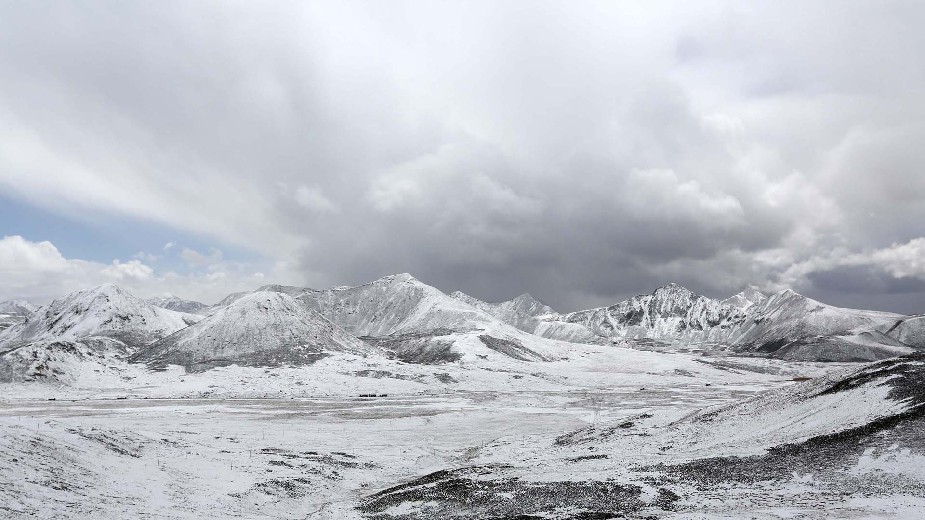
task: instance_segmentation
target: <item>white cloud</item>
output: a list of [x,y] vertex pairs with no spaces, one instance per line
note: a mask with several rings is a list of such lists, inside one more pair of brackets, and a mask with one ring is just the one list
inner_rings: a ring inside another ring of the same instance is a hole
[[311,187],[301,184],[296,189],[294,195],[295,201],[303,208],[313,213],[331,213],[339,211],[339,206],[326,197],[320,187],[316,185]]
[[[485,287],[484,298],[505,298],[528,289],[548,295],[600,291],[613,298],[626,289],[600,280],[632,280],[634,292],[665,280],[639,279],[641,265],[683,274],[695,265],[710,279],[809,272],[813,263],[834,263],[832,250],[848,256],[890,243],[905,244],[920,235],[925,215],[925,178],[917,169],[924,161],[925,75],[917,49],[925,48],[921,3],[809,5],[668,2],[510,3],[415,4],[396,10],[374,2],[132,5],[103,17],[69,6],[53,18],[30,2],[5,3],[0,18],[0,194],[62,214],[101,219],[137,219],[249,249],[302,273],[341,283],[407,269],[449,289]],[[893,273],[919,272],[905,248],[888,249],[874,260]],[[211,252],[188,251],[189,264],[239,277]],[[72,264],[39,250],[26,252],[49,274]],[[731,268],[730,250],[764,270]],[[222,19],[218,26],[189,23],[201,19]],[[170,241],[163,251],[182,249]]]
[[185,248],[180,252],[180,257],[191,266],[202,267],[206,267],[221,263],[223,259],[223,255],[221,251],[215,248],[211,248],[208,253],[203,253],[189,248]]
[[[894,243],[889,247],[873,251],[865,258],[873,265],[878,266],[896,278],[909,277],[917,277],[925,280],[925,237],[920,237],[903,244]],[[864,260],[864,255],[860,255],[859,260]]]
[[144,264],[139,260],[135,259],[124,263],[117,259],[110,265],[104,268],[99,272],[103,275],[111,278],[114,280],[121,281],[129,279],[144,280],[151,278],[154,272],[154,269]]
[[68,264],[66,260],[52,243],[47,241],[39,242],[30,242],[20,236],[5,236],[0,242],[0,271],[3,275],[5,284],[17,284],[16,276],[20,273],[53,274],[62,273],[68,270]]
[[653,221],[673,219],[683,219],[698,222],[708,228],[729,228],[744,225],[744,209],[737,198],[714,187],[708,188],[695,179],[681,180],[673,170],[654,169],[656,170],[635,170],[630,173],[623,188],[616,196],[627,207],[634,218]]
[[919,237],[904,243],[895,243],[887,247],[862,251],[852,251],[843,246],[836,247],[820,254],[815,254],[803,260],[790,263],[787,256],[777,258],[775,264],[780,269],[775,276],[778,288],[804,286],[808,284],[808,278],[815,273],[824,273],[838,268],[866,266],[879,270],[895,278],[913,277],[925,280],[925,237]]
[[[3,237],[0,241],[0,300],[22,298],[38,303],[43,303],[76,290],[84,289],[108,282],[117,283],[140,297],[171,294],[208,303],[216,302],[231,292],[254,289],[264,282],[254,274],[253,266],[230,263],[211,264],[215,268],[205,273],[195,272],[184,274],[173,272],[159,272],[138,258],[123,262],[117,259],[108,264],[97,262],[65,258],[51,242],[33,242],[16,235]],[[296,283],[302,279],[277,264],[267,275],[283,283]],[[207,261],[212,261],[221,256],[214,251],[209,255],[196,254]]]

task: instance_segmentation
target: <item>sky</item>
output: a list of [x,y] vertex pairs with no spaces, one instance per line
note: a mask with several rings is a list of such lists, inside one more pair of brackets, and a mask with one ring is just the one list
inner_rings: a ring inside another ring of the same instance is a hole
[[674,282],[711,297],[726,297],[752,284],[768,292],[789,288],[832,305],[925,313],[925,171],[925,3],[919,1],[627,2],[466,1],[168,2],[1,3],[0,11],[0,299],[24,298],[40,304],[74,290],[113,281],[144,297],[167,294],[212,303],[231,292],[276,283],[322,287],[357,284],[404,271],[447,292],[459,290],[491,302],[528,292],[563,312],[607,304]]

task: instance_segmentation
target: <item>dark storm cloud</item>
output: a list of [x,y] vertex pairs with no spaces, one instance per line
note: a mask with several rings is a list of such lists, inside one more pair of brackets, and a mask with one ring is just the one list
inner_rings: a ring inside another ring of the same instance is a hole
[[[2,7],[0,46],[0,190],[59,212],[138,216],[259,251],[276,264],[277,281],[318,286],[360,282],[405,270],[444,290],[460,289],[484,299],[501,300],[527,290],[563,311],[612,301],[675,280],[711,296],[724,296],[752,282],[771,290],[788,285],[834,304],[863,301],[864,295],[917,291],[925,270],[898,268],[919,249],[903,246],[922,236],[925,193],[921,140],[925,137],[925,73],[918,63],[924,7],[915,2],[845,2],[837,7],[799,3],[565,3],[545,2],[457,3],[171,3],[97,3],[46,8],[24,3]],[[861,283],[843,271],[864,264],[880,273],[879,282]],[[908,294],[877,304],[907,311],[920,309]],[[855,254],[847,268],[835,258]]]

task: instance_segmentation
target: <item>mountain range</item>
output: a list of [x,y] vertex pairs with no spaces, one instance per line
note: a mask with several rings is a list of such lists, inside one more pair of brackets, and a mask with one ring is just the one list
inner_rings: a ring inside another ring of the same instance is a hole
[[796,360],[829,361],[868,361],[906,354],[925,347],[925,317],[834,307],[787,290],[768,295],[752,287],[723,300],[707,298],[674,283],[609,306],[562,314],[527,294],[499,303],[487,303],[458,291],[448,295],[408,274],[397,274],[354,287],[323,289],[270,285],[251,292],[234,293],[212,307],[174,297],[143,300],[112,284],[69,294],[37,309],[22,301],[2,302],[0,309],[10,325],[0,332],[0,356],[36,351],[55,351],[55,344],[157,366],[180,365],[193,372],[232,364],[257,366],[306,365],[330,355],[380,355],[411,363],[473,362],[490,364],[495,360],[534,362],[556,359],[562,342],[599,344],[646,348],[696,348]]

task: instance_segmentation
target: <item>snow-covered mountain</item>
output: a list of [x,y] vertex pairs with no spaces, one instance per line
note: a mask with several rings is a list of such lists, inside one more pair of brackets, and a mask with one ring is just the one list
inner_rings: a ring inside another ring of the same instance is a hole
[[435,288],[421,282],[409,274],[404,273],[384,277],[369,283],[354,287],[341,287],[323,290],[306,290],[298,297],[327,318],[357,336],[387,336],[397,333],[427,332],[441,329],[462,332],[485,328],[504,327],[500,321],[483,310],[449,296]]
[[[611,306],[575,312],[563,315],[547,314],[538,317],[543,322],[579,324],[600,337],[627,340],[650,340],[671,344],[697,344],[796,360],[866,361],[910,353],[915,345],[903,340],[898,335],[908,338],[915,337],[916,324],[914,320],[891,336],[885,333],[884,325],[896,323],[902,316],[890,313],[839,308],[823,304],[787,289],[769,297],[752,286],[726,300],[717,300],[696,294],[681,286],[673,283],[659,288],[651,294],[637,296]],[[530,331],[529,319],[519,315],[521,322],[515,326]],[[515,315],[496,306],[493,311],[508,317]]]
[[13,315],[26,315],[34,311],[37,307],[29,302],[21,299],[14,300],[9,300],[0,302],[0,314]]
[[144,301],[154,306],[170,310],[189,314],[206,315],[210,307],[200,302],[182,299],[171,294],[170,296],[150,298]]
[[25,300],[9,300],[0,302],[0,332],[10,327],[18,324],[24,321],[25,317],[35,310],[36,306]]
[[[112,284],[71,294],[31,313],[26,320],[0,332],[0,344],[21,345],[38,341],[82,341],[86,338],[105,338],[120,342],[120,352],[130,353],[201,320],[203,316],[173,311],[168,308],[182,308],[213,315],[196,326],[161,341],[157,350],[146,351],[147,360],[162,358],[192,367],[229,362],[266,363],[299,362],[326,349],[359,352],[363,339],[405,361],[433,363],[468,359],[479,362],[501,356],[526,362],[557,358],[558,340],[576,343],[604,343],[696,345],[797,360],[864,361],[908,353],[915,348],[925,348],[925,319],[888,313],[831,307],[788,290],[769,296],[752,287],[724,300],[710,299],[673,283],[659,288],[651,294],[636,296],[611,306],[561,314],[527,294],[499,303],[488,303],[460,292],[449,295],[406,274],[397,274],[357,286],[319,290],[292,286],[268,285],[255,292],[232,293],[213,308],[172,297],[142,301]],[[282,350],[298,347],[290,359]]]
[[911,316],[898,319],[888,327],[882,327],[886,335],[912,347],[925,349],[925,316]]
[[271,291],[259,291],[242,296],[199,322],[148,346],[133,357],[132,361],[149,363],[156,366],[181,365],[194,372],[232,364],[259,366],[297,365],[311,364],[333,352],[365,355],[373,351],[371,347],[321,316],[304,303],[284,293]]
[[640,339],[645,338],[671,342],[722,342],[728,338],[732,330],[744,322],[746,318],[745,310],[737,306],[698,295],[680,285],[672,283],[657,289],[650,295],[639,295],[611,306],[570,313],[562,316],[560,320],[583,325],[600,336],[629,339]]
[[722,301],[722,303],[736,307],[745,310],[754,305],[764,301],[769,297],[754,286],[749,286],[744,290]]
[[902,316],[892,313],[840,308],[824,304],[788,289],[775,294],[748,309],[748,319],[735,329],[729,342],[739,350],[773,354],[777,357],[800,360],[865,361],[909,353],[911,350],[900,342],[878,331],[884,324],[896,322]]
[[37,309],[27,317],[24,322],[0,332],[0,344],[14,345],[43,340],[73,340],[96,336],[115,339],[131,347],[138,347],[167,335],[198,321],[201,317],[177,312],[153,306],[112,284],[106,284],[89,290],[77,291]]
[[583,325],[562,320],[560,314],[550,307],[540,302],[527,293],[521,295],[511,300],[499,303],[488,303],[456,290],[450,296],[475,307],[518,329],[534,335],[551,339],[579,343],[600,343],[603,338]]

